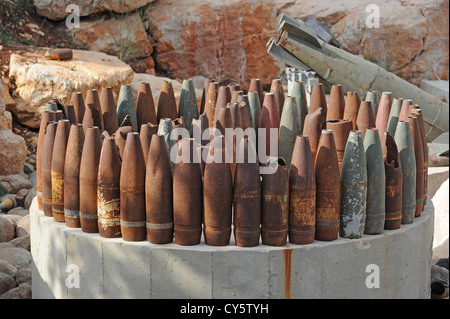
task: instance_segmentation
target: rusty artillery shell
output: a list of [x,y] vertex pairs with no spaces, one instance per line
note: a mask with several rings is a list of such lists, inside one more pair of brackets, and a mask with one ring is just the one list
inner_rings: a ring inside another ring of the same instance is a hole
[[336,150],[338,159],[339,171],[341,170],[343,157],[349,133],[352,129],[352,124],[351,120],[340,120],[336,121],[328,121],[326,125],[327,129],[333,130],[333,135],[335,140]]
[[63,48],[59,49],[55,49],[49,50],[47,54],[46,55],[49,59],[54,60],[67,60],[72,59],[73,55],[73,50],[69,48]]
[[230,102],[237,102],[238,97],[242,95],[244,95],[244,91],[240,90],[236,90],[232,88],[234,88],[234,86],[230,86],[231,98]]
[[278,144],[279,156],[283,158],[286,162],[287,170],[289,172],[292,154],[296,138],[299,135],[301,135],[301,129],[300,116],[298,112],[298,108],[297,103],[295,97],[286,97],[282,115],[280,122],[280,127]]
[[[275,171],[273,174],[265,174],[261,175],[262,179],[261,184],[261,196],[262,200],[261,209],[261,235],[262,243],[266,245],[279,246],[285,245],[287,241],[289,218],[289,176],[286,161],[280,156],[274,164],[273,162]],[[284,107],[282,112],[285,112]],[[270,165],[268,162],[266,165]]]
[[[247,129],[247,128],[251,127],[255,129],[254,123],[252,117],[250,106],[250,101],[249,103],[248,95],[244,94],[238,96],[237,102],[240,103],[241,119],[243,127],[242,126],[243,130]],[[241,104],[245,102],[245,105]]]
[[220,135],[225,135],[225,129],[228,128],[233,128],[233,122],[232,117],[231,110],[229,106],[227,106],[219,109],[216,117],[215,124],[215,128],[220,131]]
[[362,238],[365,225],[366,214],[367,184],[367,176],[366,161],[362,137],[362,133],[358,131],[351,131],[349,135],[344,155],[340,178],[341,180],[341,194],[340,198],[341,202],[340,213],[340,237],[349,238]]
[[208,135],[205,139],[203,136],[203,132],[207,129],[209,133],[209,120],[206,113],[202,113],[199,117],[198,119],[194,119],[192,120],[192,124],[191,137],[194,138],[197,144],[206,145],[210,142],[210,135]]
[[146,218],[147,238],[150,243],[159,244],[171,243],[173,240],[174,225],[173,220],[173,204],[172,175],[171,164],[165,140],[163,135],[153,134],[150,146],[148,160],[146,167],[145,194],[146,212]]
[[193,82],[190,78],[189,80],[183,80],[182,88],[180,95],[178,113],[178,117],[183,117],[185,127],[189,133],[191,133],[192,119],[198,119],[199,115],[196,94],[195,96],[195,91]]
[[277,107],[279,111],[279,117],[281,118],[282,111],[284,104],[285,97],[282,83],[280,79],[273,79],[271,83],[270,92],[274,94],[274,98],[275,104]]
[[103,132],[103,123],[101,114],[99,110],[94,104],[90,103],[86,107],[83,118],[82,125],[85,133],[89,127],[96,126]]
[[139,88],[137,95],[136,102],[136,112],[138,129],[141,129],[143,124],[151,123],[156,125],[158,124],[157,119],[153,96],[150,84],[147,82],[141,82]]
[[[264,93],[264,99],[261,112],[261,117],[260,128],[265,128],[266,143],[265,156],[273,156],[277,157],[278,156],[277,152],[270,147],[271,138],[271,128],[279,130],[280,122],[279,112],[276,104],[274,94],[272,93]],[[262,151],[258,149],[258,153]],[[276,142],[278,145],[278,140]]]
[[366,94],[365,101],[370,101],[372,105],[374,116],[375,114],[375,119],[378,115],[379,105],[378,92],[376,91],[368,90]]
[[53,217],[52,210],[52,188],[51,167],[53,154],[54,142],[58,122],[49,122],[46,129],[43,143],[41,160],[42,160],[41,168],[42,188],[42,205],[45,216],[49,217]]
[[399,121],[403,121],[406,122],[408,121],[408,117],[410,114],[413,107],[413,105],[412,100],[408,99],[404,99],[402,103],[401,109],[399,115]]
[[51,111],[45,111],[42,115],[40,125],[38,139],[37,151],[36,156],[36,173],[37,171],[36,180],[36,186],[38,206],[39,210],[43,210],[42,197],[42,155],[44,139],[47,126],[51,121],[55,121],[55,113]]
[[124,151],[126,139],[129,132],[134,132],[134,130],[132,126],[120,126],[114,135],[115,144],[117,145],[120,157],[122,160]]
[[80,219],[80,171],[81,159],[84,141],[84,132],[81,124],[71,124],[64,164],[64,213],[66,226],[73,228],[81,228]]
[[83,96],[81,92],[73,92],[71,96],[71,100],[70,102],[74,107],[76,122],[81,124],[83,121],[85,109],[85,104]]
[[335,84],[337,85],[332,85],[332,86],[328,103],[327,117],[326,120],[328,121],[335,120],[339,120],[343,118],[345,106],[345,99],[342,87],[340,84]]
[[188,138],[179,141],[178,158],[174,168],[173,179],[173,204],[174,226],[175,240],[178,245],[195,245],[200,243],[202,228],[202,177],[200,163],[200,155],[197,150],[194,139]]
[[426,206],[428,195],[427,197],[428,191],[428,147],[426,134],[424,124],[423,117],[421,109],[416,108],[412,110],[412,114],[417,115],[419,120],[419,124],[422,134],[422,141],[424,160],[424,191],[423,208],[424,210],[425,204]]
[[52,186],[52,209],[53,219],[58,222],[65,222],[64,211],[64,166],[67,144],[70,131],[70,122],[67,120],[60,120],[58,124],[55,136],[52,158],[51,172]]
[[[172,148],[172,147],[177,145],[176,141],[171,138],[171,134],[173,130],[173,123],[171,119],[169,118],[165,118],[160,121],[157,134],[165,136],[164,137],[164,141],[165,139],[167,149],[169,153],[170,156]],[[172,172],[174,168],[174,163],[171,157],[171,162]]]
[[82,231],[89,233],[98,233],[97,195],[97,185],[99,161],[102,145],[102,141],[99,129],[98,127],[89,127],[86,132],[82,151],[79,178],[80,190],[79,194],[80,202],[80,222]]
[[330,241],[338,239],[340,218],[340,179],[338,159],[333,130],[326,129],[322,131],[318,147],[317,154],[315,161],[316,202],[316,221],[315,240]]
[[89,89],[86,94],[85,103],[86,106],[89,106],[91,104],[95,107],[96,111],[92,110],[92,108],[91,107],[92,116],[94,117],[94,121],[96,121],[97,114],[99,114],[99,119],[100,123],[95,123],[95,126],[99,126],[102,132],[104,129],[103,121],[101,116],[102,112],[101,107],[99,95],[99,92],[95,89]]
[[356,92],[347,92],[346,103],[345,105],[343,119],[350,119],[352,122],[353,128],[351,129],[355,130],[357,129],[356,122],[361,102]]
[[258,92],[248,92],[249,108],[250,108],[251,116],[252,127],[257,131],[260,126],[261,120],[261,105],[260,105]]
[[305,121],[303,131],[303,135],[308,137],[308,143],[310,144],[312,157],[313,157],[313,164],[317,153],[317,149],[319,142],[322,130],[325,124],[325,118],[322,113],[323,109],[318,107],[314,112],[310,113],[305,117]]
[[121,85],[118,98],[116,113],[117,111],[118,124],[122,123],[126,116],[128,115],[132,124],[134,132],[138,132],[138,126],[136,110],[135,102],[133,97],[132,90],[130,85]]
[[[291,93],[291,97],[292,96],[296,98],[299,112],[301,128],[301,132],[303,132],[303,130],[305,118],[308,113],[308,105],[306,97],[306,92],[305,87],[303,81],[296,81],[293,85]],[[345,99],[344,102],[345,104]]]
[[399,121],[397,125],[396,132],[394,137],[400,156],[402,171],[402,224],[409,224],[413,222],[416,209],[416,168],[413,139],[409,122]]
[[147,163],[148,159],[148,154],[150,147],[151,141],[153,134],[157,134],[158,129],[158,125],[150,123],[146,123],[141,125],[140,133],[139,134],[144,157],[144,163]]
[[204,113],[205,109],[206,100],[206,96],[209,86],[210,83],[214,81],[215,80],[213,80],[206,78],[203,86],[201,100],[200,104],[198,106],[198,112],[200,115]]
[[249,85],[248,92],[257,92],[259,99],[259,104],[262,106],[264,98],[264,95],[260,79],[252,78]]
[[75,113],[74,106],[69,104],[70,105],[65,104],[67,105],[64,105],[66,117],[67,121],[68,119],[70,124],[74,124],[77,123]]
[[55,110],[55,120],[58,121],[64,119],[64,114],[61,110],[57,110],[56,112]]
[[363,141],[365,137],[365,133],[368,128],[374,128],[375,126],[375,115],[374,117],[372,106],[370,101],[362,101],[361,103],[356,122],[357,128],[362,133]]
[[97,197],[98,227],[100,236],[107,238],[116,238],[121,236],[120,217],[120,189],[121,167],[121,162],[115,142],[113,138],[108,138],[103,141],[103,143],[99,161],[97,187]]
[[177,108],[176,101],[173,89],[172,81],[162,81],[161,87],[157,105],[157,121],[156,125],[160,123],[161,119],[168,118],[173,119],[177,118]]
[[216,104],[219,86],[218,82],[213,81],[209,83],[205,98],[204,114],[205,112],[206,114],[209,122],[209,126],[210,128],[214,127],[216,119],[215,116],[216,108]]
[[225,162],[225,139],[223,135],[215,137],[212,143],[215,147],[210,147],[204,171],[203,190],[204,224],[204,232],[205,244],[213,246],[221,246],[228,245],[230,240],[232,219],[233,191],[232,177],[229,163]]
[[58,111],[58,108],[56,104],[57,103],[47,102],[45,106],[44,111],[45,113],[45,111],[54,112]]
[[259,242],[261,230],[260,231],[261,217],[261,184],[260,180],[258,159],[256,154],[256,150],[251,139],[243,138],[240,142],[238,149],[239,160],[237,161],[234,182],[234,233],[236,245],[240,247],[250,247],[257,246]]
[[368,128],[363,142],[364,146],[366,160],[367,182],[366,218],[364,230],[364,234],[370,234],[374,235],[383,233],[385,222],[385,199],[386,183],[383,153],[380,139],[378,129],[374,128]]
[[217,117],[220,110],[222,108],[226,107],[231,101],[231,94],[230,87],[228,86],[219,86],[217,94],[217,100],[215,106],[215,111],[214,115],[215,119]]
[[100,93],[99,101],[101,106],[102,116],[103,125],[104,125],[103,129],[111,135],[115,133],[119,126],[115,102],[112,87],[103,87]]
[[125,241],[142,241],[146,239],[147,235],[146,231],[145,180],[145,165],[143,152],[140,140],[139,133],[135,132],[131,132],[127,135],[120,176],[120,225],[122,237]]
[[378,109],[378,112],[376,116],[376,127],[378,130],[380,138],[381,144],[382,145],[384,145],[384,137],[385,137],[384,133],[387,131],[390,112],[392,107],[393,101],[392,93],[390,92],[382,92]]
[[412,114],[409,117],[409,121],[411,130],[411,134],[413,139],[415,160],[416,164],[416,202],[415,217],[419,217],[423,211],[424,199],[424,160],[422,140],[422,132],[420,128],[419,121],[418,117]]
[[316,211],[316,186],[314,168],[314,164],[308,136],[297,136],[292,157],[289,178],[289,242],[295,244],[308,244],[314,242],[315,233]]
[[400,98],[394,98],[392,104],[391,109],[389,113],[388,122],[386,130],[391,136],[395,136],[396,127],[398,122],[402,104],[404,99]]
[[402,219],[402,170],[400,156],[394,139],[387,131],[385,134],[385,148],[384,161],[386,181],[385,198],[385,220],[384,229],[391,230],[400,228]]
[[[326,120],[328,111],[327,102],[323,85],[322,83],[318,83],[318,84],[313,85],[311,93],[309,105],[309,109],[308,113],[312,113],[316,111],[318,108],[322,108],[322,115],[324,119],[324,121]],[[325,128],[326,127],[322,127],[321,129]],[[325,122],[323,123],[325,126]]]

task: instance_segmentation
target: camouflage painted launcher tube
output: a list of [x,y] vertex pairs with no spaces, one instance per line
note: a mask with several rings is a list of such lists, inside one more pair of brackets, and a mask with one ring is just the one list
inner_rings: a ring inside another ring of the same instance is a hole
[[145,183],[146,203],[146,218],[147,238],[150,243],[159,244],[171,243],[173,240],[174,225],[173,220],[173,202],[172,179],[171,163],[165,141],[164,136],[156,134],[152,136],[149,153],[149,157],[146,168],[146,179]]
[[413,222],[416,208],[416,167],[414,149],[413,140],[409,122],[399,121],[397,127],[394,139],[395,139],[400,156],[403,175],[402,176],[402,224],[408,224]]
[[55,136],[52,158],[51,172],[52,186],[52,209],[53,219],[58,222],[65,222],[64,211],[64,164],[65,158],[68,139],[70,131],[70,122],[67,120],[60,120],[58,124]]
[[52,160],[54,141],[58,122],[50,122],[47,126],[44,139],[42,150],[42,164],[41,168],[42,172],[42,204],[44,215],[48,217],[52,217],[52,190],[51,167]]
[[308,106],[306,96],[306,92],[304,84],[302,81],[296,81],[293,85],[291,93],[291,96],[295,97],[297,102],[299,117],[300,115],[301,133],[302,134],[303,134],[303,130],[305,118],[308,113]]
[[367,196],[366,217],[364,233],[373,235],[383,233],[385,222],[385,197],[386,183],[384,163],[382,148],[378,129],[374,128],[370,128],[365,131],[364,146],[366,160],[367,178]]
[[402,170],[400,156],[394,139],[387,131],[385,134],[385,150],[384,161],[386,181],[385,198],[385,214],[386,212],[384,229],[391,230],[400,228],[402,219]]
[[74,228],[81,228],[80,219],[80,171],[81,159],[84,141],[84,132],[81,124],[72,124],[70,130],[67,146],[64,167],[64,211],[66,226]]
[[178,113],[178,117],[183,117],[185,121],[185,127],[190,134],[191,130],[192,120],[194,119],[198,119],[199,115],[197,101],[193,82],[190,78],[189,80],[183,80],[179,101]]
[[143,152],[138,132],[132,132],[127,135],[120,177],[120,222],[122,238],[126,241],[141,241],[145,240],[147,236],[146,229],[145,184],[145,165]]
[[339,166],[333,131],[328,129],[322,131],[315,162],[316,198],[316,226],[315,239],[320,240],[329,241],[338,239],[340,218],[340,181]]
[[342,168],[340,175],[341,183],[340,210],[340,236],[346,238],[361,238],[363,235],[366,217],[367,181],[367,176],[366,161],[362,137],[362,133],[358,131],[351,131],[349,135],[344,155]]
[[103,142],[99,163],[98,173],[97,194],[98,228],[101,237],[110,238],[114,238],[121,237],[120,218],[120,187],[121,163],[114,139],[112,138],[106,138]]
[[[236,172],[234,182],[234,232],[236,245],[240,247],[249,247],[258,246],[260,237],[261,211],[261,185],[260,180],[258,159],[256,155],[256,150],[251,139],[243,138],[240,142],[238,149],[239,159],[236,165]],[[249,160],[250,155],[254,156],[255,162]]]
[[316,189],[314,165],[308,136],[298,136],[294,145],[294,149],[292,157],[289,178],[289,188],[290,192],[289,201],[289,242],[295,244],[308,244],[313,242],[315,237]]
[[[261,191],[262,189],[262,201],[261,208],[262,212],[261,221],[261,233],[262,243],[266,245],[279,246],[286,244],[288,232],[289,214],[289,181],[287,165],[286,161],[281,156],[273,163],[273,167],[276,171],[272,174],[262,174]],[[266,165],[271,165],[270,163],[266,163]],[[285,112],[284,107],[282,112]]]
[[225,141],[224,136],[216,136],[211,144],[215,147],[209,149],[208,157],[204,173],[203,190],[204,222],[204,236],[206,245],[219,246],[229,245],[231,233],[232,215],[233,193],[232,177],[229,164],[225,160]]
[[81,157],[80,172],[80,222],[82,231],[89,233],[98,233],[97,194],[97,188],[98,170],[101,150],[102,148],[102,141],[99,129],[98,127],[90,127],[85,134],[85,138]]
[[175,165],[173,176],[173,203],[174,225],[175,240],[178,245],[195,245],[199,243],[201,238],[202,228],[202,178],[200,162],[201,161],[199,152],[197,150],[194,139],[190,138],[184,138],[178,142],[179,144],[177,163]]

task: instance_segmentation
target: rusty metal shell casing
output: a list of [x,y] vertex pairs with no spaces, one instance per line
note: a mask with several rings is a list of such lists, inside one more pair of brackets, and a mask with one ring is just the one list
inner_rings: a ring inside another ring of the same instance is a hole
[[257,92],[248,92],[248,97],[249,105],[251,116],[251,126],[257,131],[260,126],[261,120],[261,106],[259,100],[259,96]]
[[345,98],[342,87],[340,84],[334,84],[336,85],[332,85],[329,99],[328,104],[327,118],[325,119],[328,121],[335,120],[339,120],[343,118],[345,107]]
[[401,228],[402,214],[402,170],[400,156],[394,139],[387,131],[385,134],[385,148],[384,161],[386,181],[385,198],[385,222],[384,229],[389,230]]
[[[322,83],[318,83],[318,84],[313,85],[310,98],[309,105],[309,109],[308,113],[314,113],[317,109],[322,108],[322,114],[324,121],[328,118],[327,117],[328,110],[326,97],[323,85]],[[324,126],[320,128],[321,130],[326,127],[324,127]],[[322,124],[325,125],[325,122]]]
[[420,128],[419,122],[419,118],[415,115],[411,114],[409,117],[409,120],[414,147],[414,151],[416,166],[416,204],[415,217],[419,217],[423,211],[424,201],[424,177],[424,160],[422,140],[422,132]]
[[216,119],[215,116],[216,108],[216,104],[219,86],[218,82],[213,81],[209,83],[205,98],[204,114],[205,112],[206,114],[208,119],[209,125],[210,128],[214,127]]
[[245,130],[250,127],[254,129],[252,117],[250,107],[250,103],[248,99],[248,95],[243,94],[238,96],[237,102],[239,106],[240,113],[242,126],[242,129]]
[[84,141],[84,132],[81,124],[71,124],[67,146],[64,165],[64,213],[66,226],[73,228],[81,228],[80,219],[80,171],[81,159]]
[[[301,128],[301,133],[303,133],[303,130],[305,118],[308,113],[308,105],[306,97],[306,92],[304,84],[302,81],[295,81],[292,88],[291,95],[292,96],[296,98],[297,103],[299,112]],[[345,99],[344,102],[345,104]]]
[[364,233],[373,235],[383,233],[385,221],[385,197],[386,183],[383,153],[380,139],[378,129],[374,128],[370,128],[365,131],[364,145],[366,161],[367,177],[367,196],[366,217]]
[[102,116],[104,127],[103,129],[111,135],[115,133],[119,126],[115,102],[112,87],[103,87],[100,93],[99,101],[101,106]]
[[120,216],[120,188],[121,166],[121,162],[115,142],[113,138],[106,138],[103,142],[102,149],[100,155],[98,171],[97,192],[97,197],[98,227],[100,236],[106,238],[114,238],[121,237]]
[[[261,208],[262,212],[261,217],[261,235],[262,243],[266,245],[279,246],[285,245],[287,241],[289,220],[289,176],[286,162],[281,156],[273,163],[275,172],[272,174],[265,174],[261,175],[262,179],[261,183],[262,201]],[[266,163],[266,165],[270,165],[270,163]],[[285,111],[283,107],[283,112]]]
[[69,104],[68,104],[64,105],[64,106],[66,117],[66,119],[68,119],[71,125],[77,123],[75,113],[74,106]]
[[150,84],[147,82],[141,82],[138,91],[136,99],[136,112],[138,129],[140,130],[144,124],[151,123],[155,125],[158,125],[157,119],[153,96]]
[[316,220],[315,239],[323,241],[331,241],[338,239],[340,218],[340,180],[338,156],[336,149],[333,130],[326,129],[322,131],[317,152],[315,163],[316,200]]
[[313,158],[308,136],[297,136],[292,157],[289,178],[289,233],[289,242],[295,244],[308,244],[314,241],[315,234],[316,212],[316,185]]
[[132,90],[130,85],[121,85],[117,102],[117,106],[116,113],[117,111],[118,124],[121,125],[127,115],[129,116],[134,131],[137,132],[139,128],[137,120],[136,108]]
[[[280,122],[279,114],[278,109],[275,102],[274,93],[264,93],[264,100],[262,105],[261,116],[260,128],[265,129],[265,147],[265,153],[261,153],[266,156],[273,156],[277,157],[278,155],[276,151],[270,147],[271,141],[271,129],[275,129],[279,130]],[[276,144],[278,144],[278,133],[277,138]],[[261,152],[262,150],[258,148],[258,152]]]
[[235,86],[234,85],[230,85],[231,97],[230,103],[231,102],[237,102],[239,96],[244,95],[244,91],[240,90],[235,90]]
[[279,156],[283,158],[286,162],[287,170],[289,172],[292,154],[295,142],[297,136],[301,134],[302,129],[300,120],[300,116],[298,112],[298,108],[296,100],[294,97],[287,97],[285,100],[285,104],[283,108],[283,111],[280,123],[279,139],[278,141],[279,145],[278,148],[279,152]]
[[96,126],[100,129],[101,132],[103,132],[103,122],[101,114],[99,110],[94,104],[90,103],[88,103],[84,113],[84,117],[82,123],[83,129],[85,133],[89,127]]
[[260,79],[254,78],[252,78],[249,85],[248,92],[255,92],[258,94],[259,100],[259,104],[261,105],[263,104],[264,96],[264,95]]
[[352,122],[353,128],[351,129],[355,130],[357,129],[356,120],[358,115],[359,109],[361,102],[356,92],[347,92],[346,102],[344,112],[343,119],[350,119]]
[[73,92],[71,96],[71,102],[70,102],[74,107],[76,122],[81,124],[83,121],[85,109],[85,105],[84,98],[81,92]]
[[[103,132],[104,128],[103,120],[101,114],[102,116],[101,103],[100,105],[99,92],[95,89],[89,89],[86,94],[85,103],[86,107],[91,109],[92,116],[94,120],[94,126],[98,126],[101,131]],[[95,110],[93,108],[94,106]]]
[[396,132],[394,137],[400,156],[402,171],[403,172],[402,179],[402,224],[409,224],[413,222],[416,209],[416,168],[413,139],[409,122],[399,121],[397,125]]
[[122,238],[126,241],[142,241],[146,239],[147,235],[146,231],[145,180],[145,171],[146,167],[142,148],[138,132],[132,132],[127,135],[120,177],[120,223]]
[[215,109],[214,118],[217,119],[220,109],[226,107],[231,101],[231,91],[229,86],[219,86],[218,88],[216,104],[215,105]]
[[79,181],[80,185],[80,222],[82,231],[88,233],[98,233],[97,193],[97,185],[99,161],[102,147],[102,141],[99,129],[98,127],[91,127],[86,130],[81,158],[80,171],[80,177]]
[[53,49],[48,51],[46,55],[49,59],[54,60],[67,60],[72,59],[73,55],[73,50],[69,48],[61,48],[59,49]]
[[378,109],[378,113],[376,115],[376,127],[378,130],[380,138],[381,144],[382,145],[384,145],[384,139],[385,135],[384,134],[387,130],[388,126],[389,118],[393,102],[392,92],[382,92]]
[[362,137],[362,133],[358,131],[351,131],[349,135],[344,155],[340,178],[341,182],[340,233],[340,237],[353,239],[362,237],[364,231],[366,215],[367,183],[367,174],[365,152]]
[[174,120],[177,116],[177,108],[176,101],[173,89],[172,81],[164,81],[161,83],[161,87],[157,105],[157,124],[159,124],[161,119],[168,118]]
[[376,118],[378,114],[379,104],[379,100],[378,93],[377,91],[369,90],[366,94],[365,101],[370,101],[372,105],[374,116],[375,114],[375,118]]
[[58,222],[65,222],[64,211],[64,166],[67,144],[70,131],[70,122],[67,120],[62,120],[58,122],[54,143],[52,158],[51,172],[52,186],[52,209],[53,219]]
[[146,198],[146,218],[147,238],[150,243],[159,244],[171,243],[173,240],[174,227],[173,218],[173,202],[172,175],[171,164],[165,140],[163,135],[154,134],[150,145],[148,162],[146,168],[145,194]]
[[259,165],[256,150],[251,139],[243,138],[238,145],[238,155],[239,160],[237,161],[234,182],[234,233],[236,245],[240,247],[250,247],[257,246],[259,242],[261,230],[260,231],[261,217],[261,185],[259,171]]
[[178,157],[175,166],[173,176],[173,203],[174,225],[175,240],[178,245],[195,245],[200,243],[202,228],[202,204],[203,200],[202,193],[202,178],[200,162],[201,160],[200,155],[193,139],[189,138],[184,138],[179,141]]
[[146,123],[148,124],[142,124],[140,130],[139,135],[144,157],[144,163],[146,164],[148,161],[148,155],[152,138],[152,136],[158,132],[158,125],[150,123]]
[[413,103],[411,99],[404,99],[402,103],[401,109],[399,115],[399,121],[403,121],[406,122],[408,121],[408,117],[410,114],[413,107]]
[[311,152],[313,159],[313,163],[317,153],[317,149],[319,142],[322,130],[325,124],[325,118],[322,113],[323,109],[318,107],[314,112],[310,113],[306,116],[303,131],[303,136],[308,136],[308,143],[310,144]]
[[210,142],[211,134],[206,134],[208,135],[205,139],[203,136],[204,130],[208,130],[209,133],[209,120],[206,113],[201,113],[198,119],[193,119],[192,122],[191,126],[192,128],[191,133],[191,137],[195,139],[196,143],[204,146],[208,144]]
[[339,120],[337,121],[328,121],[326,125],[327,129],[332,129],[335,142],[337,155],[338,159],[339,171],[341,170],[343,157],[348,137],[353,125],[352,124],[351,120]]
[[43,145],[45,136],[45,132],[47,128],[47,126],[50,122],[55,121],[55,113],[52,111],[45,111],[42,115],[40,125],[38,139],[37,151],[36,156],[36,173],[37,171],[36,180],[36,186],[38,206],[39,210],[43,210],[42,199],[42,157]]
[[391,136],[394,136],[399,118],[400,110],[401,112],[401,107],[403,102],[403,98],[394,98],[393,101],[389,115],[388,122],[386,130]]
[[63,111],[59,110],[55,111],[55,120],[58,121],[64,119],[64,115]]
[[282,109],[283,111],[284,102],[285,98],[283,85],[280,79],[273,79],[271,83],[270,92],[274,94],[274,101],[279,111],[279,116],[281,119]]
[[204,113],[205,112],[206,96],[209,86],[210,83],[214,81],[213,79],[206,78],[203,86],[201,100],[200,104],[198,104],[198,112],[200,115]]
[[49,122],[46,129],[45,134],[42,150],[42,163],[41,167],[42,175],[42,205],[45,216],[49,217],[53,217],[52,210],[52,189],[51,168],[55,135],[58,123],[56,122]]
[[372,106],[370,101],[362,101],[361,103],[356,122],[357,128],[362,134],[363,139],[364,141],[366,130],[369,128],[374,128],[375,126],[375,115],[374,117]]
[[220,133],[220,135],[225,135],[225,129],[228,128],[233,128],[233,122],[232,117],[231,110],[229,106],[227,106],[219,109],[217,115],[215,123],[215,127]]
[[427,202],[428,194],[428,144],[426,140],[426,134],[424,124],[423,116],[422,112],[420,108],[415,108],[412,110],[412,114],[417,115],[419,120],[419,124],[422,134],[422,144],[423,148],[424,164],[424,191],[423,208],[423,210]]
[[204,172],[203,189],[204,225],[204,232],[205,244],[213,246],[221,246],[228,245],[230,240],[232,219],[233,191],[232,176],[229,163],[225,162],[225,140],[224,136],[216,136],[211,144],[215,147],[210,146]]
[[134,130],[133,126],[122,126],[117,129],[117,130],[114,135],[114,139],[119,151],[119,154],[120,158],[123,158],[123,154],[125,146],[126,138],[129,132],[134,132]]
[[191,133],[192,119],[198,119],[199,115],[196,95],[195,94],[195,90],[194,85],[192,79],[188,80],[183,80],[179,101],[178,113],[178,117],[183,117],[184,121],[185,127],[189,133]]

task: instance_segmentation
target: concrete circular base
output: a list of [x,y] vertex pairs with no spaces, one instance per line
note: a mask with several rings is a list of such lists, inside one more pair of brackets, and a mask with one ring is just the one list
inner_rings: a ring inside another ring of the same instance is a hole
[[32,284],[32,298],[223,298],[227,299],[238,298],[430,298],[431,251],[433,236],[433,207],[430,200],[421,216],[416,218],[413,223],[380,235],[367,235],[360,239],[340,239],[330,242],[317,241],[308,245],[296,245],[290,244],[280,247],[261,245],[251,248],[239,248],[232,243],[225,247],[213,247],[202,244],[191,246],[182,246],[175,244],[155,245],[148,242],[126,242],[121,239],[105,239],[96,234],[89,234],[53,221],[38,210],[36,197],[30,209],[31,220]]

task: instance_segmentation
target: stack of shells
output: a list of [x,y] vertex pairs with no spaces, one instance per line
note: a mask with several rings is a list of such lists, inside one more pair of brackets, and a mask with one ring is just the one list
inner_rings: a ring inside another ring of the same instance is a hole
[[[229,246],[232,230],[237,247],[249,247],[260,245],[311,244],[314,240],[331,241],[340,238],[360,238],[365,234],[381,234],[385,230],[397,229],[421,215],[427,195],[427,148],[422,111],[409,99],[393,98],[390,92],[382,92],[379,102],[376,92],[368,92],[364,102],[354,92],[348,92],[345,98],[341,85],[333,85],[328,102],[322,84],[313,86],[308,106],[303,82],[295,82],[291,96],[285,96],[280,79],[273,79],[269,92],[263,92],[259,79],[252,79],[246,94],[238,84],[222,85],[212,79],[205,82],[201,102],[198,106],[192,80],[184,80],[178,106],[171,82],[163,81],[156,108],[149,83],[141,83],[135,102],[129,85],[122,85],[116,104],[111,87],[89,90],[84,98],[80,92],[73,93],[70,105],[63,105],[57,98],[48,102],[41,121],[37,159],[37,177],[38,205],[45,215],[74,228],[106,238],[122,237],[126,241],[148,241],[154,244],[176,243],[180,245],[200,244],[202,232],[206,246]],[[233,150],[224,148],[225,128],[256,129],[256,135],[232,137]],[[200,141],[193,138],[208,128],[213,128],[220,133]],[[169,134],[177,127],[184,127],[190,135],[171,139]],[[169,155],[173,147],[183,159],[174,162]],[[266,154],[257,153],[260,143],[266,143]],[[270,129],[276,132],[277,144],[270,140]],[[262,168],[272,168],[272,174],[261,174]],[[253,161],[248,160],[252,154],[260,157]],[[245,160],[237,160],[237,154],[243,154]],[[205,150],[208,156],[206,161],[201,155]],[[233,156],[231,162],[224,159]]]

